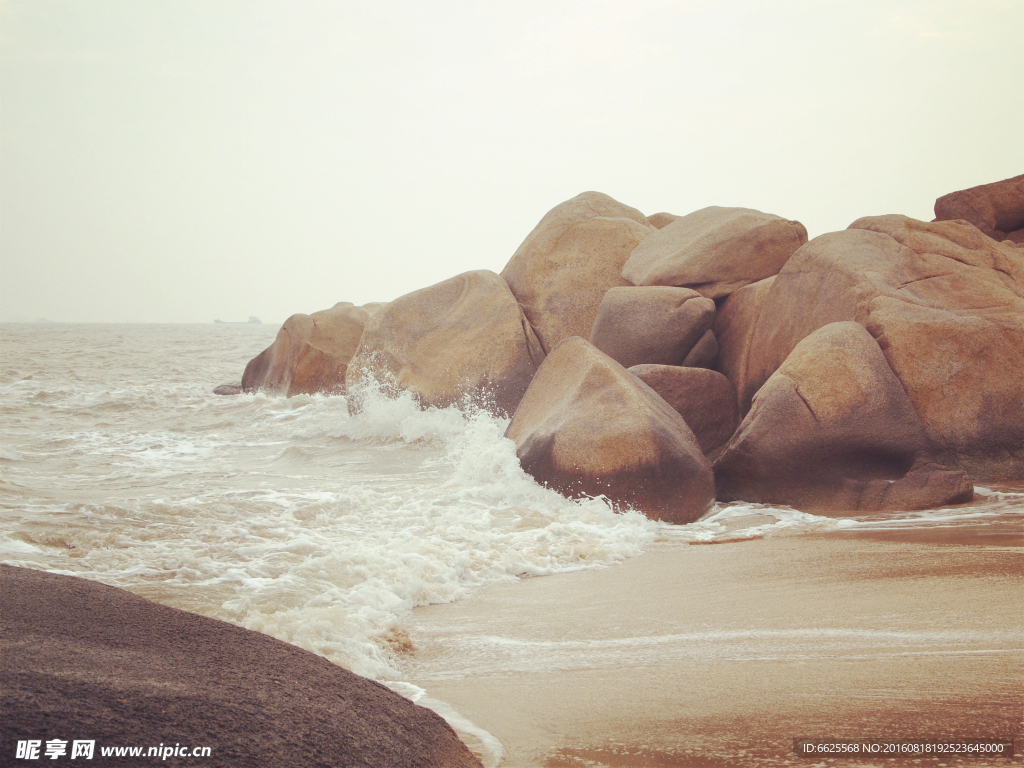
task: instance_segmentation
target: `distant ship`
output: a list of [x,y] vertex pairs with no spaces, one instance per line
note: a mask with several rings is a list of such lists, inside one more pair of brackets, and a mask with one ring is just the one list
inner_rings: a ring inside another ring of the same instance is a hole
[[[261,320],[255,315],[250,315],[249,319],[244,324],[257,324],[261,324]],[[217,324],[243,324],[235,321],[228,321],[226,322],[216,318],[213,322]]]

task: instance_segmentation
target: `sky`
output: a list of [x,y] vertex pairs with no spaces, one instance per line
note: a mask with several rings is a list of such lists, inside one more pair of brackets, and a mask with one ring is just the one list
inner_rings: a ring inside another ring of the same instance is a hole
[[497,2],[302,0],[0,0],[0,319],[69,322],[244,322],[251,314],[278,325],[292,313],[322,310],[339,301],[386,301],[474,268],[499,272],[546,211],[583,191],[597,190],[644,212],[688,213],[710,205],[753,208],[803,222],[811,237],[843,228],[861,216],[896,212],[930,221],[937,196],[1024,173],[1023,0],[713,0],[560,0]]

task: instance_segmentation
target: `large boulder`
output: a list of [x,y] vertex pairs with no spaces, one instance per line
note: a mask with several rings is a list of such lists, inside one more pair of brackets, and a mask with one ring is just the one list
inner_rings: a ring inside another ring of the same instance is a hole
[[66,739],[66,758],[73,759],[73,739],[94,741],[92,758],[78,755],[90,767],[148,763],[101,755],[101,747],[156,744],[211,748],[211,753],[190,763],[237,768],[346,766],[357,767],[480,768],[480,763],[439,716],[380,685],[337,666],[320,657],[260,633],[151,602],[119,589],[82,579],[3,565],[0,569],[0,699],[3,711],[0,750],[12,760],[18,740]]
[[696,437],[703,453],[707,455],[726,442],[734,433],[739,422],[736,394],[731,382],[720,373],[702,368],[665,365],[636,365],[627,370],[649,386],[681,415]]
[[569,496],[605,496],[615,502],[642,511],[651,517],[674,523],[689,523],[701,516],[713,502],[715,492],[712,471],[694,435],[681,416],[656,393],[611,358],[581,338],[571,336],[551,351],[541,366],[505,433],[514,442],[523,469],[538,480]]
[[718,343],[713,331],[709,328],[702,336],[682,361],[683,366],[690,367],[714,369],[718,356]]
[[690,288],[711,299],[721,298],[744,286],[776,274],[796,250],[808,240],[806,230],[801,223],[751,209],[712,206],[678,218],[663,227],[634,249],[622,271],[623,277],[634,285],[670,285]]
[[608,290],[601,301],[590,334],[590,343],[626,367],[641,364],[681,365],[688,354],[711,327],[715,314],[714,302],[689,289],[660,286],[620,287]]
[[1024,303],[1024,252],[1014,246],[995,242],[967,223],[954,221],[926,223],[897,215],[862,218],[845,231],[823,235],[801,248],[779,273],[765,298],[750,347],[743,403],[773,374],[801,340],[828,323],[854,319],[876,339],[922,421],[938,461],[968,471],[977,482],[1024,479]]
[[937,199],[934,208],[936,221],[964,219],[995,240],[1011,239],[1018,243],[1022,241],[1017,235],[1024,235],[1024,174],[1016,177],[947,194]]
[[348,364],[358,345],[364,325],[370,314],[366,309],[347,302],[340,302],[332,308],[310,314],[295,314],[286,320],[273,344],[248,363],[243,374],[241,387],[244,392],[264,391],[271,394],[283,394],[289,397],[299,394],[343,394],[345,390],[345,377]]
[[793,506],[804,511],[851,514],[887,510],[928,508],[971,500],[974,488],[966,473],[938,466],[928,454],[928,439],[910,401],[872,336],[857,322],[838,322],[822,327],[801,341],[755,396],[752,409],[714,463],[719,499]]
[[[505,415],[513,413],[544,356],[543,349],[505,281],[492,271],[480,270],[465,273],[396,299],[373,314],[367,322],[359,346],[348,367],[347,384],[350,392],[368,376],[384,385],[410,391],[424,407],[475,404]],[[360,408],[360,398],[350,394],[349,407],[353,412]]]
[[716,369],[728,378],[735,388],[741,413],[747,413],[754,392],[748,392],[747,367],[751,344],[759,316],[775,276],[745,286],[733,293],[718,308],[712,329],[717,340],[718,352]]
[[608,289],[629,284],[621,276],[622,268],[633,249],[655,230],[642,213],[601,193],[586,192],[557,206],[545,215],[516,251],[501,274],[507,281],[546,350],[552,349],[559,341],[570,336],[588,337],[602,298]]
[[655,228],[660,230],[678,218],[678,216],[665,212],[660,212],[648,216],[648,222]]

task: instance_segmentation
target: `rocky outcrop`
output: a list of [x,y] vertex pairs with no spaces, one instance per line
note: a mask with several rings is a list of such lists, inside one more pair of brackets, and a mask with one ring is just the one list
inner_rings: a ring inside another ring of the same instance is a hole
[[1024,349],[1024,252],[1013,246],[993,241],[969,224],[954,221],[926,223],[897,215],[862,218],[845,231],[824,235],[803,246],[779,273],[765,298],[750,347],[745,392],[750,396],[773,374],[801,340],[828,323],[855,319],[875,338],[922,421],[935,456],[942,464],[965,470],[978,482],[1024,479]]
[[[544,356],[543,349],[505,281],[493,272],[481,270],[466,273],[398,298],[374,314],[366,323],[361,342],[348,368],[347,384],[350,391],[369,376],[386,385],[410,391],[424,407],[475,404],[505,415],[513,413]],[[359,397],[350,395],[349,408],[353,412],[361,407]]]
[[974,488],[966,473],[939,467],[929,454],[929,441],[910,401],[872,336],[857,322],[837,322],[822,327],[801,341],[755,396],[752,409],[714,463],[719,499],[786,505],[805,511],[848,514],[900,509],[921,509],[971,500]]
[[753,335],[766,297],[775,277],[773,276],[744,287],[731,294],[718,309],[712,329],[717,339],[718,351],[716,369],[728,378],[735,388],[741,415],[749,410],[751,400],[756,389],[751,390],[747,381],[747,367]]
[[961,219],[969,222],[993,239],[1000,240],[1009,239],[1017,243],[1024,241],[1024,174],[1002,181],[978,186],[944,195],[936,200],[934,210],[937,221]]
[[320,657],[260,633],[157,604],[119,589],[82,579],[3,565],[0,569],[0,698],[3,712],[0,751],[13,758],[18,740],[59,738],[67,740],[67,759],[71,759],[71,739],[95,740],[91,766],[115,766],[134,761],[100,755],[102,746],[176,744],[212,748],[209,756],[193,760],[198,764],[243,768],[337,766],[435,768],[480,768],[480,763],[439,716],[380,685],[337,666]]
[[240,394],[244,391],[241,382],[237,382],[225,383],[214,388],[213,393],[218,395],[227,396]]
[[348,364],[358,345],[366,320],[371,316],[367,310],[347,302],[339,302],[333,308],[308,315],[296,314],[286,320],[273,344],[248,363],[243,374],[241,385],[244,392],[262,391],[288,396],[317,393],[340,394],[345,393],[345,377]]
[[513,255],[501,274],[506,280],[545,349],[550,350],[561,340],[570,336],[588,337],[603,296],[609,288],[628,284],[621,276],[622,268],[633,249],[655,230],[642,213],[598,192],[585,192],[551,210],[538,224]]
[[649,223],[655,228],[660,230],[677,219],[678,217],[672,214],[665,212],[660,212],[647,217]]
[[702,336],[682,361],[682,365],[686,367],[706,368],[711,369],[716,365],[718,354],[718,345],[717,340],[712,330],[708,329]]
[[619,287],[608,290],[601,302],[589,336],[590,343],[626,367],[641,364],[680,365],[710,328],[715,316],[715,303],[688,289],[660,286],[643,287]]
[[569,496],[604,495],[616,503],[641,510],[651,517],[675,523],[690,523],[706,511],[714,500],[714,483],[711,469],[694,435],[681,416],[649,387],[584,339],[572,336],[559,344],[543,362],[506,431],[506,436],[515,442],[522,468],[538,480]]
[[739,421],[735,390],[727,378],[720,373],[702,368],[664,365],[636,365],[627,370],[649,386],[681,415],[694,434],[703,453],[707,456],[730,439],[737,428]]
[[690,288],[711,299],[724,297],[744,286],[776,274],[796,250],[808,240],[806,230],[801,223],[750,209],[712,206],[676,219],[646,239],[634,249],[622,271],[622,276],[634,285],[666,285]]

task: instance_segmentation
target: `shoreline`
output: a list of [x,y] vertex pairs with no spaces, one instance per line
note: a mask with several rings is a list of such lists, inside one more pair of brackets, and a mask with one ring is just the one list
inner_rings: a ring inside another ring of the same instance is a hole
[[795,738],[1015,738],[1015,759],[923,759],[893,765],[1024,765],[1021,717],[1024,701],[1024,621],[1020,609],[1024,577],[1020,526],[972,526],[781,535],[702,546],[663,542],[615,567],[574,572],[486,587],[455,603],[417,608],[405,623],[414,649],[400,664],[410,681],[501,741],[504,768],[712,768],[795,765],[861,766],[878,764],[855,759],[805,759],[792,754]]

